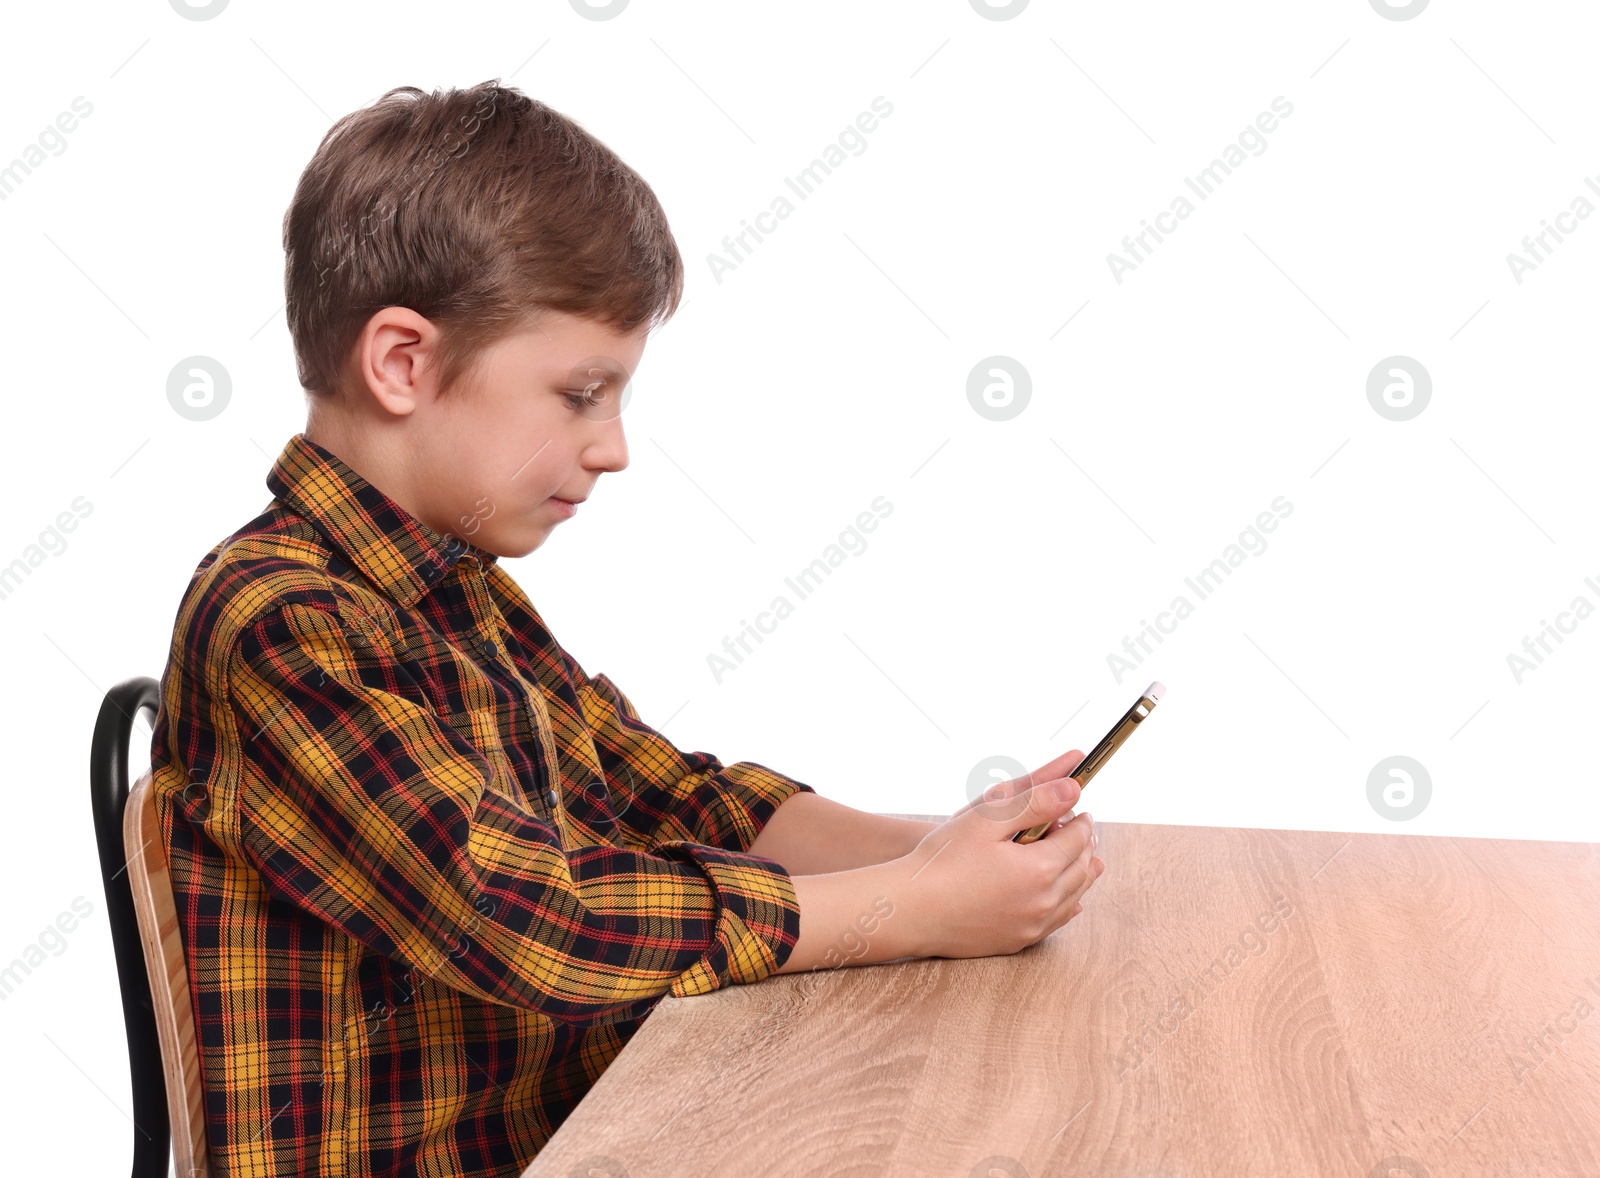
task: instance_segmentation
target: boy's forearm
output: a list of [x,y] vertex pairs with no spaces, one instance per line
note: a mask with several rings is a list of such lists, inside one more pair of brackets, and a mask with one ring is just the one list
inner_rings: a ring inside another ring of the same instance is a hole
[[799,938],[776,973],[783,974],[883,962],[927,955],[921,933],[922,917],[915,902],[910,865],[901,860],[842,871],[792,877],[801,912]]
[[937,824],[860,811],[814,793],[793,793],[774,811],[748,851],[778,861],[791,876],[813,876],[883,864],[909,853]]

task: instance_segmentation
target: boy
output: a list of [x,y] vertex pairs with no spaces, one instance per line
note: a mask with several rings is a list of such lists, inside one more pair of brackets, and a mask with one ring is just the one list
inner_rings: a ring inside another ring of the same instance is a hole
[[[763,765],[681,751],[647,725],[606,675],[589,676],[557,642],[498,558],[528,555],[627,456],[620,409],[650,329],[677,309],[683,267],[660,205],[642,179],[576,124],[515,90],[488,83],[463,91],[396,90],[333,126],[301,178],[285,220],[287,315],[311,412],[269,471],[269,506],[201,559],[178,611],[152,748],[154,782],[195,1007],[210,1154],[218,1178],[319,1174],[511,1176],[522,1170],[660,999],[841,963],[833,946],[868,909],[884,918],[854,962],[1015,952],[1066,923],[1101,870],[1087,814],[1070,821],[1077,749],[935,824],[856,812]],[[1046,818],[1058,820],[1049,837],[1024,847],[1010,835]]]

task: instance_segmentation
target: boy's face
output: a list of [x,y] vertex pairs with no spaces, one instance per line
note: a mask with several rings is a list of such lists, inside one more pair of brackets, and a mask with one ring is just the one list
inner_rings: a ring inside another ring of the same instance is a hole
[[327,445],[414,516],[441,534],[453,535],[503,557],[524,556],[540,546],[553,528],[572,513],[561,501],[580,501],[590,496],[602,472],[623,470],[629,462],[621,418],[621,394],[642,356],[648,329],[625,335],[589,319],[554,311],[540,312],[535,326],[490,346],[477,369],[440,400],[432,351],[438,337],[434,324],[405,308],[394,306],[373,315],[354,351],[359,368],[355,412],[339,412],[322,437],[307,431],[311,439]]

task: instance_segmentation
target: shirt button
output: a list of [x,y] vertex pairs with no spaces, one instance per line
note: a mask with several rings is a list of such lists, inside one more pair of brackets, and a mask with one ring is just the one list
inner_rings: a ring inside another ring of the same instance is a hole
[[554,789],[550,789],[548,797],[551,806],[554,808],[558,806],[558,794]]
[[488,657],[493,658],[498,657],[498,646],[493,640],[484,642],[483,648],[484,652]]

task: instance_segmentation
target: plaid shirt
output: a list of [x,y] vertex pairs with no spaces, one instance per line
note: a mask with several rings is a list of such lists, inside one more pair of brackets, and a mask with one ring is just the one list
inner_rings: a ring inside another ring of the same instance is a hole
[[725,765],[707,753],[681,751],[647,725],[606,675],[588,676],[552,637],[531,602],[491,553],[423,525],[329,451],[298,434],[288,442],[266,480],[275,500],[201,560],[178,611],[152,744],[153,787],[179,915],[198,1034],[210,1155],[217,1177],[518,1175],[664,995],[689,996],[766,977],[785,961],[800,932],[793,880],[775,860],[744,853],[781,801],[810,787],[751,761]]

